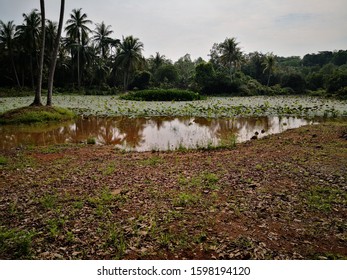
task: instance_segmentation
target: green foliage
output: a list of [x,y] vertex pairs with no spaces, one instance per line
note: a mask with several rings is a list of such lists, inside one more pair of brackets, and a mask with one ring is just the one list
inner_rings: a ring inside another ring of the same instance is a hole
[[40,123],[52,121],[59,121],[70,120],[74,118],[75,114],[69,110],[63,108],[55,107],[44,107],[28,106],[30,107],[25,107],[17,109],[12,110],[4,113],[0,115],[0,124],[17,124],[21,123],[25,124],[32,123]]
[[8,159],[5,157],[1,155],[0,156],[0,167],[2,165],[6,165],[8,163]]
[[342,88],[347,87],[347,72],[343,72],[337,71],[339,72],[336,72],[328,79],[327,84],[327,91],[331,93],[337,92],[338,91]]
[[168,64],[167,65],[163,65],[158,68],[155,74],[155,78],[156,82],[161,83],[174,83],[178,81],[178,72],[174,65]]
[[93,137],[87,139],[87,144],[91,145],[95,145],[96,143],[96,139]]
[[145,101],[187,101],[200,100],[201,96],[197,93],[190,91],[186,90],[170,89],[167,90],[163,89],[160,89],[156,90],[148,90],[136,91],[125,94],[121,96],[120,95],[120,99],[126,100]]
[[200,87],[202,88],[207,87],[212,83],[215,76],[215,71],[213,67],[212,63],[207,63],[203,62],[199,64],[198,64],[195,69],[195,80]]
[[337,188],[328,187],[314,186],[309,191],[304,194],[307,200],[307,204],[312,210],[316,210],[326,212],[330,212],[335,204],[340,204],[346,206],[347,204],[347,196],[346,192],[341,189]]
[[192,205],[198,202],[199,198],[199,196],[193,193],[189,193],[183,192],[184,193],[180,193],[177,197],[173,199],[173,205],[176,207],[183,207],[187,206]]
[[0,259],[29,259],[31,255],[32,239],[34,235],[34,232],[29,232],[16,229],[8,229],[0,226]]
[[287,74],[282,77],[281,86],[284,87],[288,87],[294,90],[295,93],[302,93],[305,91],[306,87],[306,83],[304,78],[301,74],[297,73],[289,73],[291,74]]
[[132,82],[129,87],[131,89],[137,88],[141,90],[148,88],[150,83],[151,77],[152,76],[150,72],[146,71],[142,71],[136,73],[134,78]]
[[347,86],[346,86],[342,88],[340,88],[337,92],[337,96],[344,99],[347,99]]

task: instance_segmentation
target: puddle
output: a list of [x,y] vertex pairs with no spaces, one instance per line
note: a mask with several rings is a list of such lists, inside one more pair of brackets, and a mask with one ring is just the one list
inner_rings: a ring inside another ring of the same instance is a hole
[[222,143],[227,143],[236,139],[236,142],[243,142],[249,140],[255,135],[260,138],[270,134],[280,133],[288,129],[297,128],[304,125],[313,124],[313,121],[294,117],[281,117],[268,116],[264,117],[242,117],[211,119],[192,117],[162,117],[140,118],[118,117],[97,117],[79,118],[71,122],[60,124],[53,124],[41,126],[0,126],[0,146],[2,150],[25,145],[44,145],[68,143],[86,143],[88,139],[94,138],[98,145],[113,145],[121,149],[135,151],[166,150],[174,150],[180,148],[190,148],[205,147]]

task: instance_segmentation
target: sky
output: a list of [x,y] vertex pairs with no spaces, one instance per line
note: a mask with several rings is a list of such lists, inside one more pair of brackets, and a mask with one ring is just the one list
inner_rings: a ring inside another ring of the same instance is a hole
[[[303,56],[308,53],[317,53],[318,51],[347,49],[347,0],[341,0],[197,0],[83,0],[66,0],[64,23],[69,17],[73,8],[82,9],[95,24],[104,21],[106,25],[111,25],[114,32],[111,37],[118,38],[131,35],[140,39],[144,46],[144,56],[149,57],[157,52],[174,61],[188,53],[195,59],[201,57],[206,60],[213,44],[222,42],[227,38],[235,37],[242,51],[246,53],[257,51],[264,53],[271,52],[280,56]],[[0,20],[6,22],[13,19],[16,25],[22,24],[22,13],[28,13],[35,8],[39,9],[40,0],[0,0]],[[46,0],[46,17],[54,21],[58,21],[60,5],[60,0]],[[90,28],[95,29],[94,23]]]

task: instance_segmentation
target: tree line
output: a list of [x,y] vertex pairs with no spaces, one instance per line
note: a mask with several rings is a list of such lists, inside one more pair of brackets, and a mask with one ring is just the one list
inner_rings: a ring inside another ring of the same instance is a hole
[[[331,51],[323,51],[316,54],[307,54],[302,58],[297,56],[287,57],[280,57],[272,53],[255,52],[246,54],[242,52],[240,44],[235,37],[227,38],[222,42],[214,44],[211,48],[208,62],[200,58],[193,61],[188,53],[174,62],[158,52],[145,59],[143,53],[144,46],[140,39],[133,36],[116,38],[111,26],[103,22],[94,24],[81,9],[73,9],[65,22],[65,36],[61,36],[63,28],[64,0],[62,2],[59,24],[45,18],[44,5],[40,11],[36,10],[23,14],[23,22],[18,26],[12,21],[6,22],[0,21],[0,87],[30,88],[36,91],[40,91],[41,80],[44,88],[48,88],[48,98],[50,103],[54,84],[56,91],[83,91],[90,94],[107,94],[134,89],[159,88],[178,88],[194,90],[206,94],[222,94],[235,95],[313,93],[319,94],[328,93],[347,97],[347,50]],[[40,5],[45,3],[41,0]]]

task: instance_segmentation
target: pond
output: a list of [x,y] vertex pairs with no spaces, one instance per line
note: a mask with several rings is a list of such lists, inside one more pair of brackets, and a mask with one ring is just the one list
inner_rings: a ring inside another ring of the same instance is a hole
[[171,150],[182,148],[200,148],[212,146],[225,145],[247,141],[252,138],[260,138],[270,134],[280,133],[288,129],[297,128],[304,125],[313,124],[313,120],[295,117],[262,116],[258,117],[248,117],[218,118],[212,119],[200,117],[137,117],[133,118],[125,117],[80,117],[74,121],[60,124],[10,126],[0,126],[0,148],[4,150],[25,145],[44,145],[68,143],[87,143],[88,138],[100,145],[113,145],[120,149],[132,151]]

